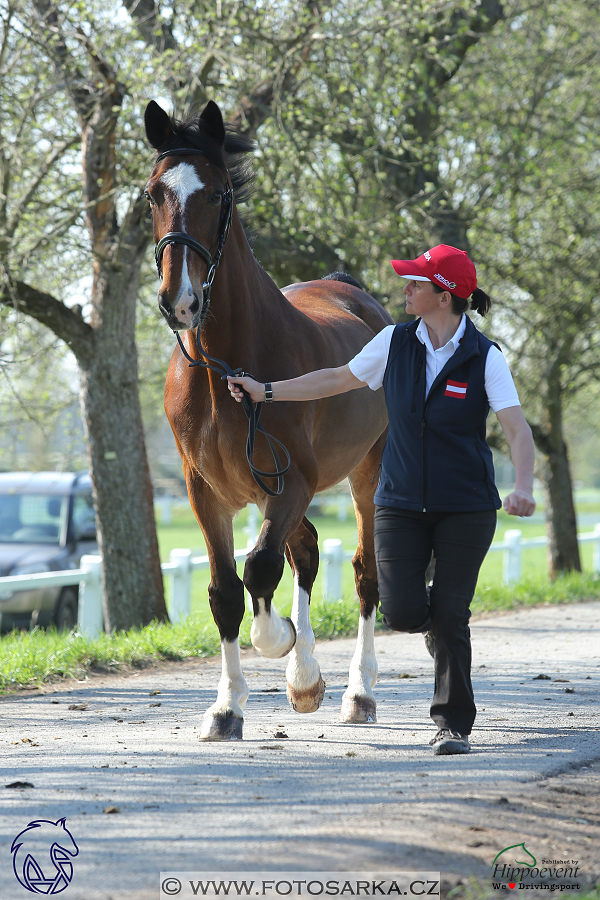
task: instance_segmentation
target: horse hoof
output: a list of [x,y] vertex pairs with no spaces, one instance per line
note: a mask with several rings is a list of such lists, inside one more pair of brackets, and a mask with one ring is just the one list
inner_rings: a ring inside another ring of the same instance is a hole
[[366,697],[351,697],[343,696],[340,717],[340,721],[350,724],[359,724],[374,723],[377,721],[376,712],[376,704],[373,699]]
[[243,734],[243,718],[234,714],[230,709],[225,712],[214,714],[209,712],[205,714],[199,740],[212,741],[225,741],[242,740]]
[[295,690],[288,682],[287,687],[287,696],[290,704],[295,711],[299,713],[307,713],[314,712],[318,710],[323,700],[325,688],[325,684],[320,674],[319,679],[315,685],[308,689],[302,690]]

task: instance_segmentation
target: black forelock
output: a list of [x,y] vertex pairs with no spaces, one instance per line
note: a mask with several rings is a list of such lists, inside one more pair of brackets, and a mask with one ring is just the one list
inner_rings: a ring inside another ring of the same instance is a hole
[[225,124],[225,140],[223,146],[203,132],[199,125],[198,114],[192,114],[181,120],[170,116],[173,137],[157,150],[158,154],[185,147],[199,149],[210,163],[229,173],[237,204],[242,203],[250,196],[252,190],[253,176],[251,155],[255,145],[250,139],[236,133],[232,126]]

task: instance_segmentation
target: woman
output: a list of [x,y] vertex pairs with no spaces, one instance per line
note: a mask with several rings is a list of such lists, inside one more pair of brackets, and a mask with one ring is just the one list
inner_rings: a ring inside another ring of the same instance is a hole
[[[384,328],[346,366],[320,370],[289,380],[263,385],[248,377],[228,379],[232,396],[240,402],[244,388],[256,402],[320,399],[367,385],[374,390],[384,387],[390,425],[375,501],[375,544],[381,609],[385,623],[395,631],[423,632],[435,662],[435,688],[430,714],[439,730],[431,742],[436,756],[470,752],[469,739],[476,713],[471,680],[470,607],[480,567],[493,539],[500,500],[493,478],[492,454],[485,440],[486,420],[490,406],[496,414],[510,446],[516,473],[515,490],[505,498],[503,506],[510,515],[529,516],[534,512],[533,485],[534,448],[531,431],[523,415],[510,371],[499,348],[475,328],[465,311],[469,307],[484,316],[491,305],[490,297],[477,287],[475,266],[464,251],[440,244],[414,260],[392,260],[394,271],[408,282],[404,289],[407,313],[417,316],[417,321]],[[436,563],[432,585],[425,585],[425,574],[433,552]]]

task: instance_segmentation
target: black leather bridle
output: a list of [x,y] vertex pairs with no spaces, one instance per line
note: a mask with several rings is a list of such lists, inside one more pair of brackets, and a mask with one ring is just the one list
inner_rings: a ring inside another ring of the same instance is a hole
[[[227,186],[222,196],[220,220],[215,240],[210,251],[185,232],[169,232],[162,237],[155,246],[155,259],[159,278],[162,280],[162,256],[167,245],[181,244],[187,246],[203,258],[209,268],[203,286],[203,300],[199,324],[196,330],[196,342],[202,359],[194,360],[188,353],[178,332],[174,332],[182,352],[188,361],[190,367],[202,367],[217,372],[224,381],[229,376],[238,376],[243,377],[249,374],[240,369],[232,369],[227,363],[206,353],[201,344],[201,326],[210,305],[210,297],[212,286],[221,258],[231,224],[233,208],[233,189],[227,172]],[[249,421],[249,428],[246,446],[246,457],[254,479],[261,489],[270,496],[278,496],[284,491],[284,475],[289,471],[291,460],[287,448],[277,439],[266,432],[259,420],[263,403],[254,403],[247,392],[243,391],[242,407]],[[259,469],[253,463],[254,445],[257,431],[265,435],[275,462],[275,472],[266,472]],[[166,151],[157,157],[155,165],[168,156],[195,155],[203,155],[203,150],[192,148],[180,148]],[[277,478],[277,489],[273,490],[266,485],[262,478]],[[285,453],[287,463],[283,468],[275,444]],[[213,249],[216,245],[216,250],[213,257]]]

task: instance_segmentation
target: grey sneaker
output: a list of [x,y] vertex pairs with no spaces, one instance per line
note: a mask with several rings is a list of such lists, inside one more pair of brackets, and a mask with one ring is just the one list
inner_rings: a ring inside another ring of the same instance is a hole
[[424,639],[427,650],[432,658],[435,659],[435,640],[434,635],[432,631],[427,631],[423,633],[424,635]]
[[471,749],[467,735],[462,735],[456,732],[446,729],[440,729],[436,735],[429,743],[433,748],[434,755],[443,755],[464,754],[470,752]]

